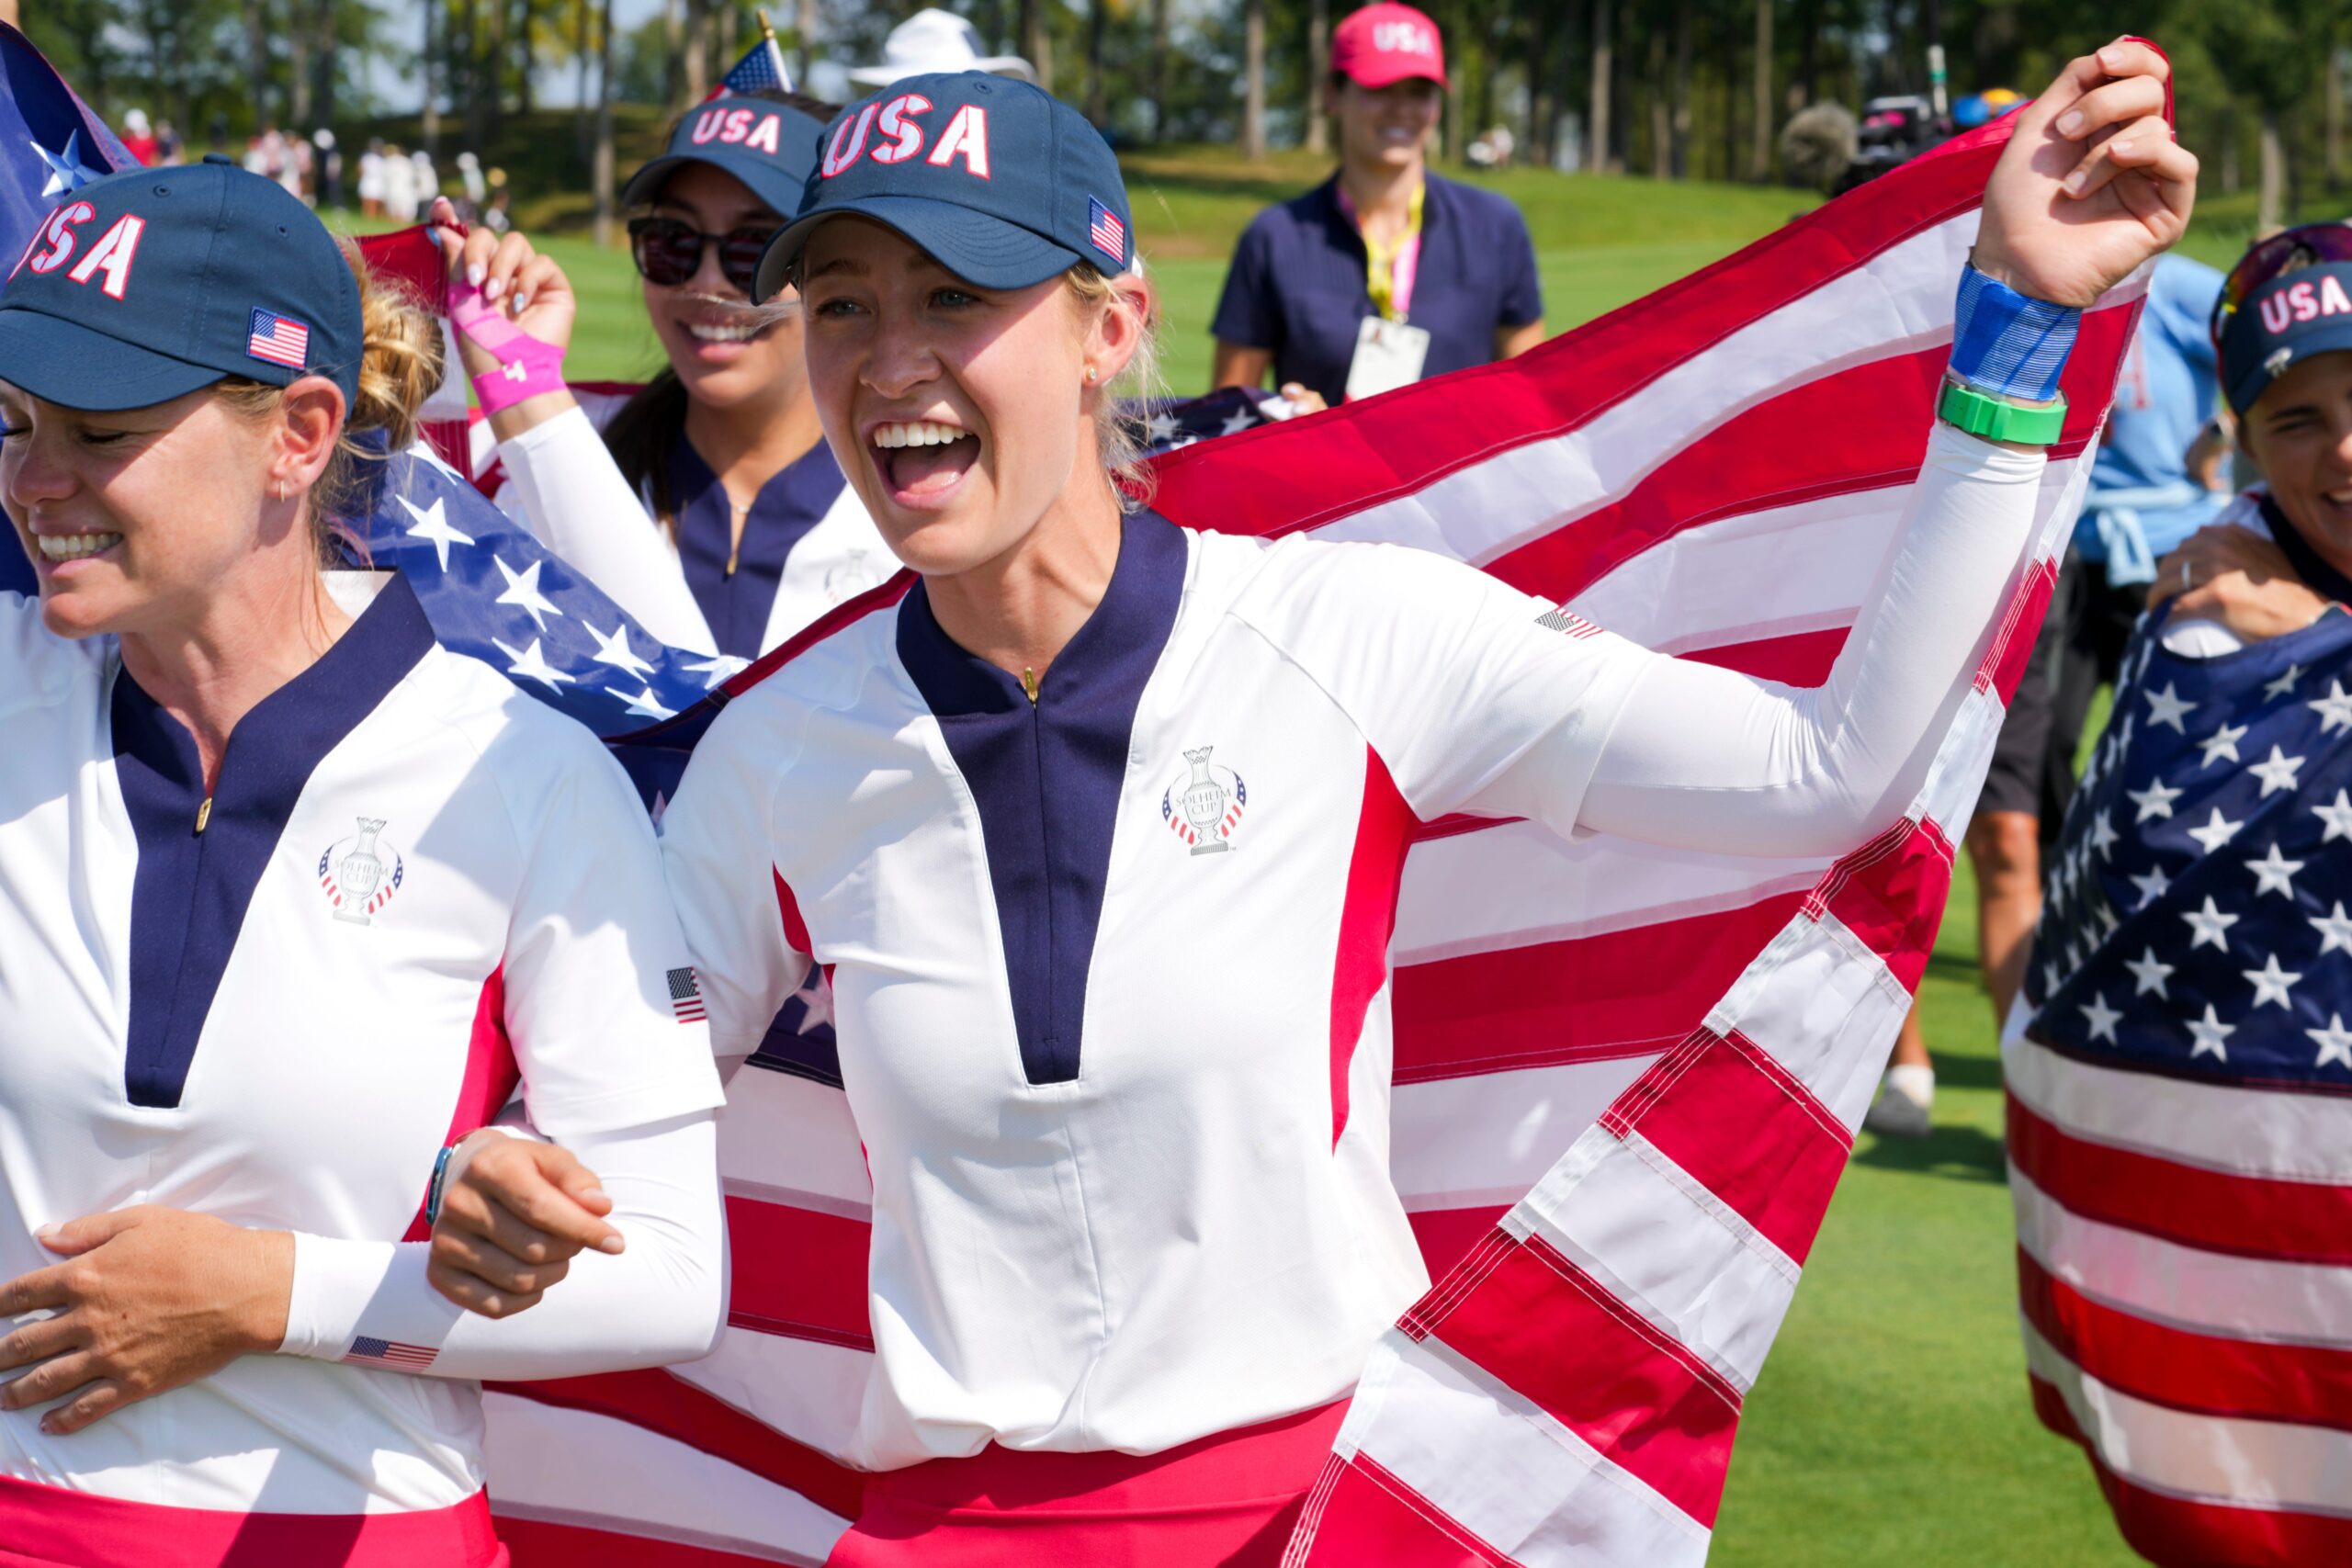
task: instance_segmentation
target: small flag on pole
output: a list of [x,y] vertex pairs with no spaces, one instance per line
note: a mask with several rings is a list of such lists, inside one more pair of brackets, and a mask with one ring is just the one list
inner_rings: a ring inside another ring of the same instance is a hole
[[764,10],[757,13],[762,37],[725,76],[705,101],[729,96],[752,94],[764,90],[792,91],[792,82],[776,37],[767,21]]

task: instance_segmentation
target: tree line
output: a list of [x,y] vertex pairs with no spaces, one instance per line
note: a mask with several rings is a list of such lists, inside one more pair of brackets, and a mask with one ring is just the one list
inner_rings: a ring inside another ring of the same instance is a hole
[[[1490,127],[1509,128],[1518,160],[1594,172],[1755,182],[1783,178],[1777,131],[1807,105],[1928,91],[1930,46],[1940,43],[1953,98],[1996,86],[2030,91],[2063,60],[2129,28],[2162,40],[2176,62],[2179,128],[2222,192],[2250,185],[2270,214],[2324,206],[2343,184],[2345,69],[2352,0],[1431,0],[1452,71],[1443,142],[1453,156]],[[175,121],[191,140],[242,137],[271,122],[296,129],[371,112],[370,81],[426,85],[427,135],[454,134],[477,146],[497,137],[508,117],[530,113],[545,82],[569,74],[584,150],[600,101],[683,106],[696,100],[753,36],[752,6],[739,0],[667,0],[639,26],[616,33],[612,0],[45,0],[26,19],[33,38],[106,113],[136,104]],[[1351,0],[949,0],[995,48],[1030,58],[1045,82],[1124,144],[1231,144],[1253,158],[1282,145],[1327,149],[1329,130],[1316,106],[1332,26]],[[773,0],[773,17],[792,63],[870,59],[916,0]]]

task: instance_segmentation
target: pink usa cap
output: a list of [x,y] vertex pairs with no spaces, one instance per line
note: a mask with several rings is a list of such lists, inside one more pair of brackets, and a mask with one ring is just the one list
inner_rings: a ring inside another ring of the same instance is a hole
[[1442,43],[1437,25],[1423,12],[1401,4],[1384,3],[1368,6],[1345,17],[1334,31],[1331,47],[1331,70],[1371,90],[1406,79],[1423,78],[1446,85]]

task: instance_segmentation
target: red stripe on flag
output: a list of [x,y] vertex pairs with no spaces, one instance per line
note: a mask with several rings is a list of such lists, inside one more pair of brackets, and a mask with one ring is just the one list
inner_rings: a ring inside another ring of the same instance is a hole
[[864,1476],[662,1369],[643,1369],[593,1376],[483,1384],[486,1389],[551,1406],[584,1412],[620,1420],[705,1453],[802,1495],[844,1518],[854,1517],[863,1501]]
[[[1296,425],[1264,426],[1167,455],[1157,461],[1159,510],[1180,522],[1213,519],[1225,531],[1262,536],[1310,528],[1381,504],[1506,450],[1563,434],[1739,331],[1911,237],[1975,209],[2007,129],[1960,138],[1901,182],[1872,182],[1716,263],[1520,357],[1452,374],[1441,386],[1351,404]],[[1476,420],[1432,418],[1434,409],[1476,406]]]
[[1333,967],[1329,1022],[1329,1069],[1332,1144],[1335,1147],[1345,1128],[1349,1111],[1349,1071],[1369,1008],[1388,975],[1387,952],[1395,926],[1397,895],[1408,847],[1419,820],[1396,786],[1383,758],[1367,745],[1363,795],[1344,895]]
[[1645,1054],[1666,1048],[1688,1034],[1803,902],[1802,894],[1770,897],[1742,908],[1646,924],[1620,931],[1399,966],[1391,993],[1396,1047],[1394,1082],[1403,1084]]
[[2011,1097],[2007,1108],[2007,1150],[2019,1170],[2055,1201],[2076,1215],[2210,1251],[2286,1261],[2340,1266],[2352,1264],[2352,1187],[2244,1176],[2204,1169],[2074,1136]]
[[1517,1561],[1483,1542],[1416,1490],[1361,1451],[1344,1463],[1334,1459],[1339,1472],[1317,1500],[1320,1511],[1306,1520],[1283,1561],[1283,1568],[1518,1568]]
[[[503,1022],[503,964],[483,981],[469,1041],[467,1063],[443,1146],[453,1145],[466,1134],[486,1124],[504,1106],[521,1079]],[[405,1242],[429,1241],[432,1230],[425,1218],[425,1204],[430,1200],[429,1183],[401,1239]]]
[[807,923],[797,905],[796,897],[778,871],[772,866],[772,874],[783,931],[788,943],[794,951],[813,957],[813,944]]
[[1741,1405],[1738,1392],[1684,1347],[1628,1307],[1540,1236],[1532,1236],[1492,1259],[1472,1254],[1483,1275],[1464,1289],[1459,1280],[1443,1280],[1408,1315],[1453,1349],[1552,1415],[1600,1452],[1703,1525],[1713,1528]]
[[759,1199],[729,1195],[726,1200],[731,1269],[729,1324],[755,1331],[870,1351],[874,1348],[866,1299],[871,1226],[867,1222]]
[[2309,1568],[2314,1564],[2352,1562],[2352,1518],[2198,1501],[2151,1492],[2109,1470],[2082,1434],[2057,1389],[2029,1373],[2036,1412],[2052,1430],[2082,1445],[2125,1540],[2143,1556],[2165,1568],[2204,1568],[2225,1563],[2233,1568]]
[[1737,1034],[1725,1038],[1701,1030],[1675,1052],[1658,1060],[1600,1120],[1621,1137],[1635,1130],[1798,1263],[1804,1262],[1851,1150],[1852,1138],[1836,1115],[1764,1050]]
[[1510,1205],[1498,1204],[1454,1210],[1410,1211],[1407,1216],[1431,1280],[1442,1280],[1479,1239],[1492,1232]]
[[1942,917],[1951,877],[1952,846],[1935,824],[1901,820],[1860,850],[1839,861],[1811,896],[1812,906],[1833,916],[1884,962],[1906,991],[1917,992]]
[[1793,686],[1815,687],[1825,682],[1850,628],[1838,627],[1717,646],[1686,649],[1677,656],[1690,661],[1728,669],[1763,680],[1778,681]]
[[776,1558],[764,1553],[755,1557],[710,1547],[610,1531],[575,1524],[499,1515],[494,1517],[498,1540],[507,1548],[510,1568],[775,1568]]
[[2006,705],[2012,700],[2027,667],[2056,585],[2056,562],[2045,557],[2033,562],[2007,608],[1995,638],[1985,655],[1976,682],[1978,690],[1993,689]]
[[2017,1254],[2021,1307],[2028,1320],[2055,1349],[2093,1379],[2132,1397],[2180,1410],[2224,1417],[2281,1420],[2352,1431],[2352,1349],[2253,1341],[2203,1334],[2144,1319],[2094,1300],[2051,1274],[2021,1247]]

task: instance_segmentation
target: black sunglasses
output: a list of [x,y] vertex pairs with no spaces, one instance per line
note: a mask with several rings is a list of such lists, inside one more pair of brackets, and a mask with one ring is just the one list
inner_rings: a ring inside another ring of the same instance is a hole
[[703,233],[681,220],[659,216],[644,216],[630,220],[627,226],[636,269],[648,282],[673,287],[687,284],[699,270],[706,245],[718,244],[720,268],[726,279],[748,297],[752,294],[760,258],[781,225],[741,227],[721,234]]

